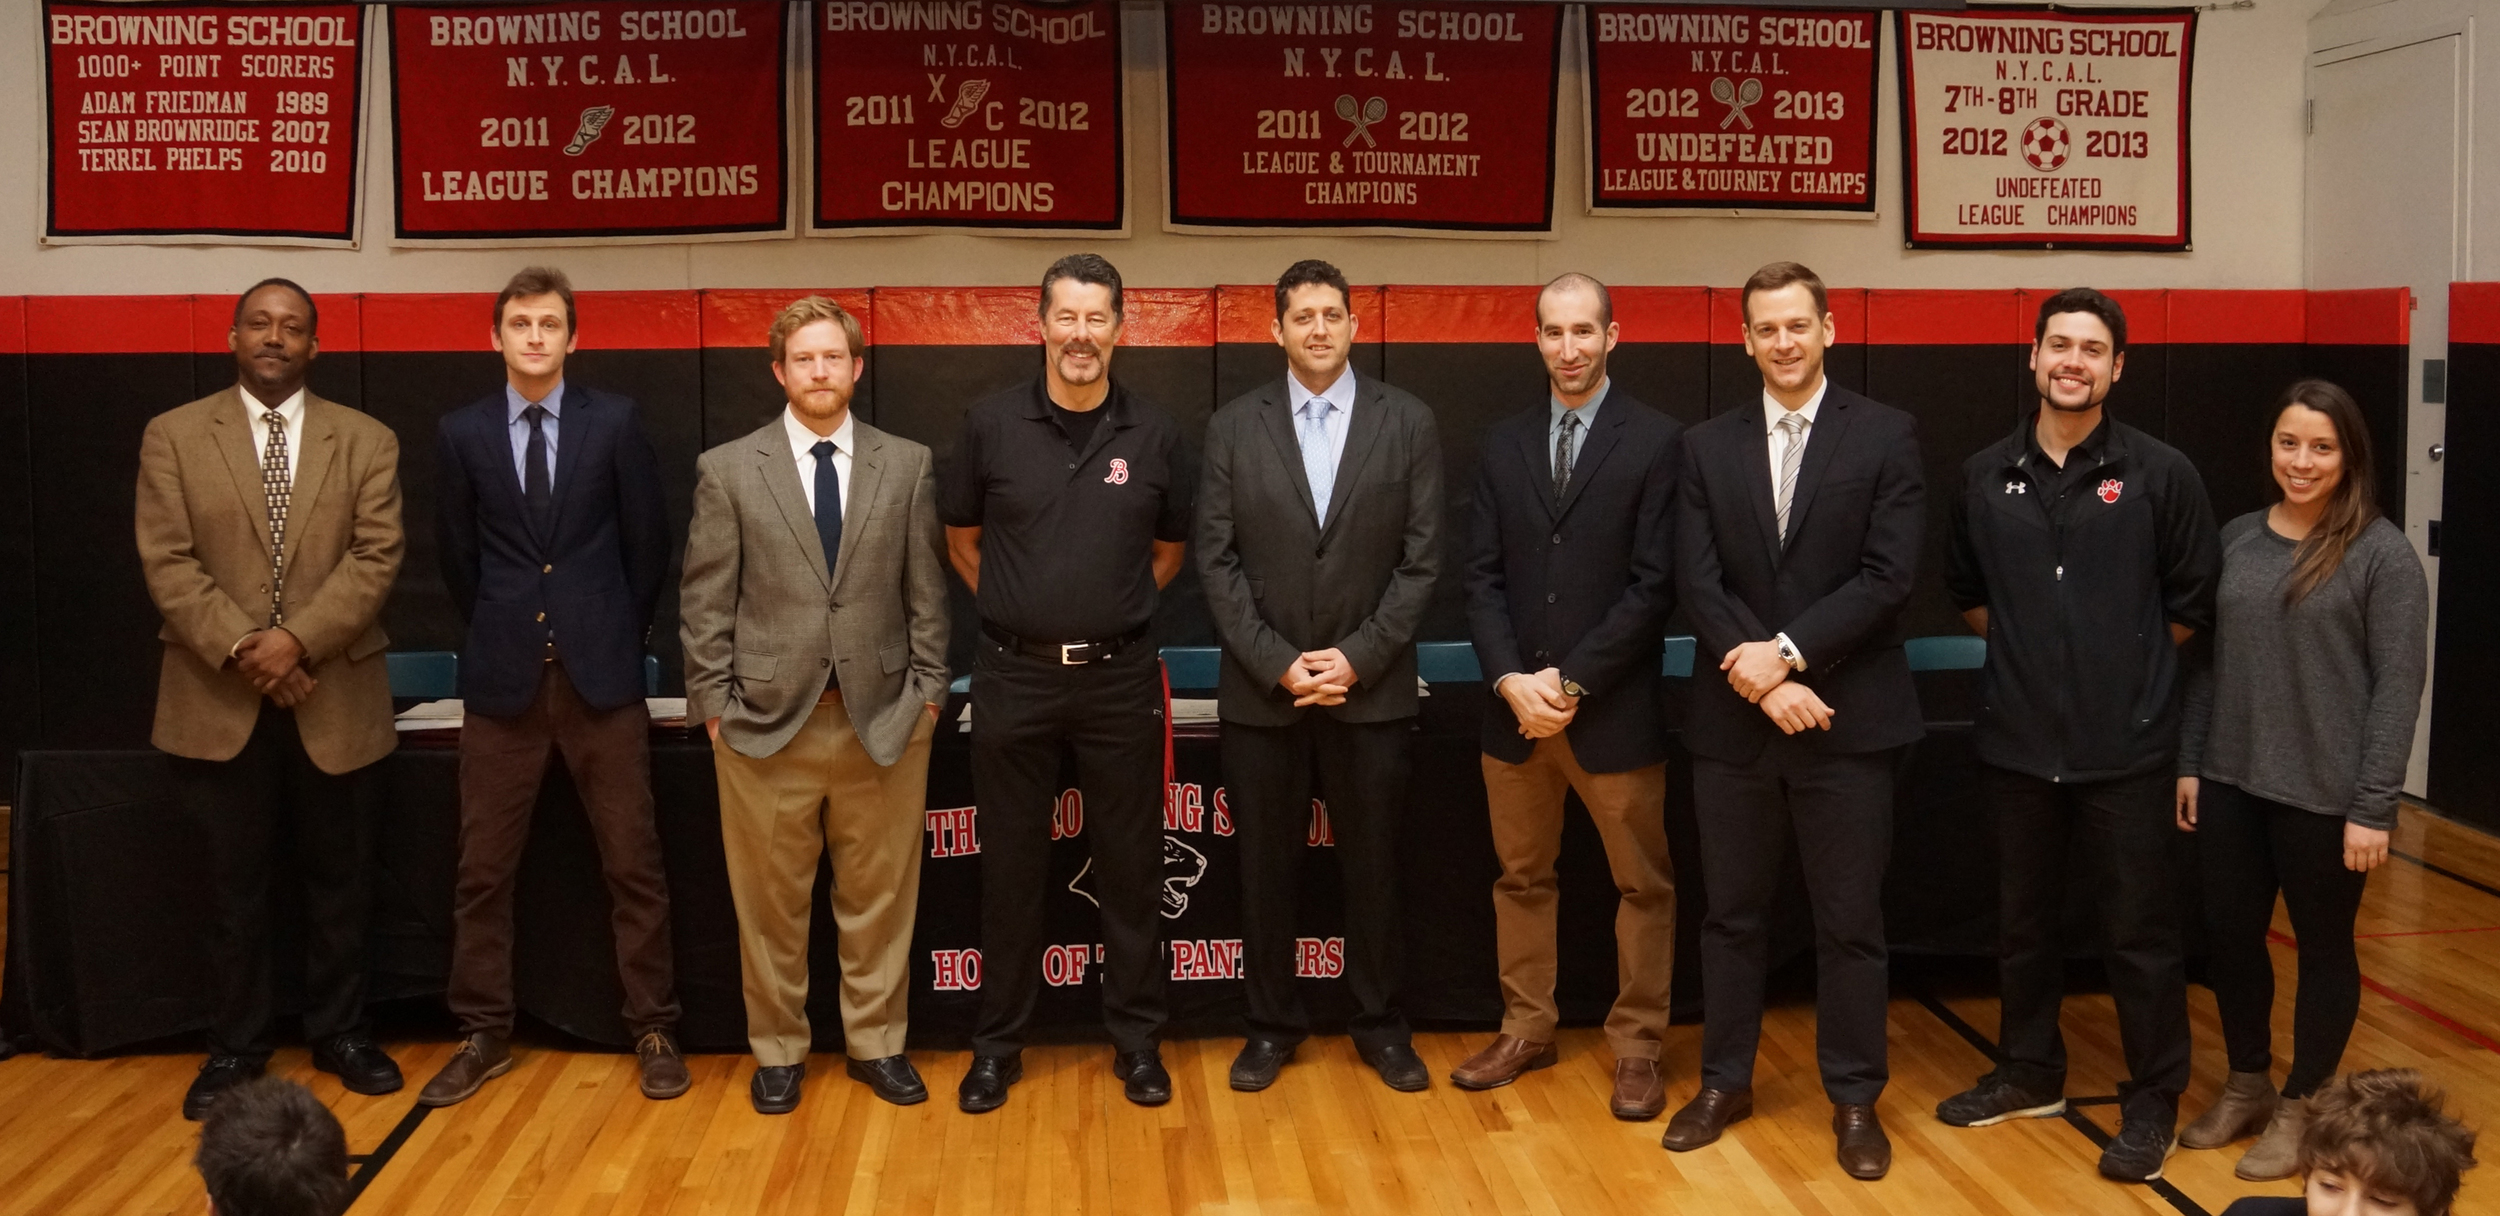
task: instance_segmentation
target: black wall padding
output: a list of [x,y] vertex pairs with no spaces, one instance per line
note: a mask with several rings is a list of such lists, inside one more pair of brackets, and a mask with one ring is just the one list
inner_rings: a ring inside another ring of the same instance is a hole
[[2408,346],[2311,344],[2303,347],[2303,374],[2332,380],[2355,396],[2368,421],[2373,451],[2373,468],[2381,511],[2401,528],[2406,524],[2405,494],[2410,383]]
[[2452,455],[2441,508],[2438,610],[2442,627],[2435,653],[2427,793],[2430,801],[2443,811],[2489,830],[2500,830],[2500,749],[2493,746],[2491,690],[2500,686],[2500,641],[2488,626],[2494,604],[2500,604],[2500,478],[2467,472],[2500,448],[2500,344],[2449,343],[2449,387],[2444,444]]
[[2302,375],[2302,349],[2294,344],[2174,344],[2170,349],[2171,377],[2168,440],[2195,464],[2205,483],[2219,524],[2265,505],[2272,497],[2269,446],[2272,403],[2282,390]]
[[26,386],[27,358],[21,354],[0,354],[0,778],[13,778],[17,752],[35,738],[40,700],[35,613],[35,555]]

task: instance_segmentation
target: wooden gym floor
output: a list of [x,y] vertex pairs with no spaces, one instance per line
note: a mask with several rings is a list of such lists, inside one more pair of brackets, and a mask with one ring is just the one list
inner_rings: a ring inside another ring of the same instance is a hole
[[[766,1119],[748,1108],[744,1056],[693,1057],[694,1092],[665,1104],[640,1098],[630,1056],[527,1049],[516,1069],[465,1105],[431,1113],[414,1108],[414,1091],[448,1055],[448,1036],[389,1043],[411,1086],[383,1099],[348,1095],[298,1048],[278,1053],[272,1071],[304,1082],[340,1115],[359,1161],[357,1212],[439,1216],[703,1213],[1572,1213],[2216,1213],[2241,1194],[2297,1192],[2291,1182],[2252,1187],[2231,1177],[2238,1149],[2178,1153],[2158,1187],[2110,1185],[2095,1175],[2096,1142],[2116,1121],[2106,1097],[2059,1118],[1964,1132],[1934,1122],[1931,1107],[1984,1070],[1996,1013],[1984,970],[1900,967],[1891,1011],[1893,1083],[1880,1106],[1897,1151],[1892,1176],[1876,1185],[1851,1182],[1832,1165],[1827,1106],[1814,1075],[1811,1004],[1790,999],[1766,1020],[1755,1117],[1712,1148],[1676,1156],[1657,1147],[1663,1122],[1620,1124],[1605,1113],[1610,1061],[1594,1028],[1565,1031],[1562,1065],[1495,1092],[1470,1094],[1446,1084],[1446,1072],[1489,1034],[1419,1034],[1416,1046],[1437,1075],[1431,1092],[1400,1096],[1381,1087],[1342,1038],[1313,1040],[1268,1093],[1235,1095],[1224,1082],[1237,1039],[1168,1043],[1176,1100],[1152,1112],[1125,1103],[1100,1045],[1035,1048],[1005,1110],[975,1118],[953,1108],[964,1052],[914,1052],[933,1099],[912,1109],[888,1107],[842,1076],[838,1057],[817,1057],[798,1114]],[[2446,1085],[2470,1124],[2486,1128],[2500,1097],[2500,841],[2408,808],[2395,841],[2400,856],[2372,879],[2359,926],[2366,993],[2346,1067],[2415,1065]],[[69,1062],[28,1054],[0,1063],[0,1214],[197,1214],[203,1193],[188,1163],[197,1132],[176,1110],[200,1057],[184,1053]],[[2074,1095],[2111,1094],[2119,1050],[2108,998],[2088,995],[2066,1005]],[[2190,987],[2197,1051],[2189,1114],[2209,1101],[2224,1069],[2210,992]],[[1676,1026],[1667,1045],[1671,1106],[1694,1092],[1699,1026]],[[2458,1213],[2500,1213],[2500,1182],[2469,1176]],[[2279,947],[2278,1053],[2288,1046],[2291,952]]]

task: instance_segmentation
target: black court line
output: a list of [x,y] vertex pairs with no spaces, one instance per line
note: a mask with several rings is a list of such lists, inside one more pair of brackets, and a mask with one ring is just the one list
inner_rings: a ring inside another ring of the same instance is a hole
[[[2004,1058],[1998,1047],[1957,1015],[1924,987],[1911,987],[1910,994],[1935,1017],[1995,1063],[2001,1064]],[[2068,1099],[2063,1121],[2087,1137],[2097,1148],[2106,1147],[2111,1137],[2077,1108],[2094,1105],[2116,1105],[2121,1100],[2114,1095]],[[2208,1210],[2176,1188],[2167,1178],[2160,1178],[2146,1185],[2184,1216],[2213,1216]]]
[[[374,1153],[361,1158],[361,1163],[351,1178],[346,1207],[350,1208],[374,1179],[425,1120],[433,1108],[413,1103],[411,1109],[386,1137]],[[350,1161],[360,1160],[351,1156]]]
[[2500,889],[2476,879],[2414,855],[2391,848],[2389,852],[2390,856],[2404,861],[2477,890],[2500,899]]

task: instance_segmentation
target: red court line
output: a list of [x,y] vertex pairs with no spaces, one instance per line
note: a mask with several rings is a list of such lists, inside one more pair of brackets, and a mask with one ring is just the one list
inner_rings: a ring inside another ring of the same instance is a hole
[[[2500,1054],[2500,1043],[2488,1035],[2467,1025],[2416,999],[2403,994],[2363,974],[2361,981],[2364,987],[2448,1030],[2471,1043],[2488,1051]],[[2296,940],[2271,928],[2268,932],[2269,941],[2278,945],[2296,948]]]

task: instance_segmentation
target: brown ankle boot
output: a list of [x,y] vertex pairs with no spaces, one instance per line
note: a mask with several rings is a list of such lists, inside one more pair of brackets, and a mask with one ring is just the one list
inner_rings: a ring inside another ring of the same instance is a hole
[[2242,1179],[2252,1181],[2273,1181],[2292,1177],[2298,1170],[2298,1150],[2307,1119],[2307,1103],[2305,1099],[2281,1102],[2257,1142],[2238,1162],[2233,1172]]
[[2181,1147],[2199,1150],[2220,1147],[2263,1129],[2274,1116],[2279,1103],[2279,1094],[2266,1072],[2234,1072],[2229,1073],[2226,1083],[2213,1105],[2180,1132],[2178,1142]]

